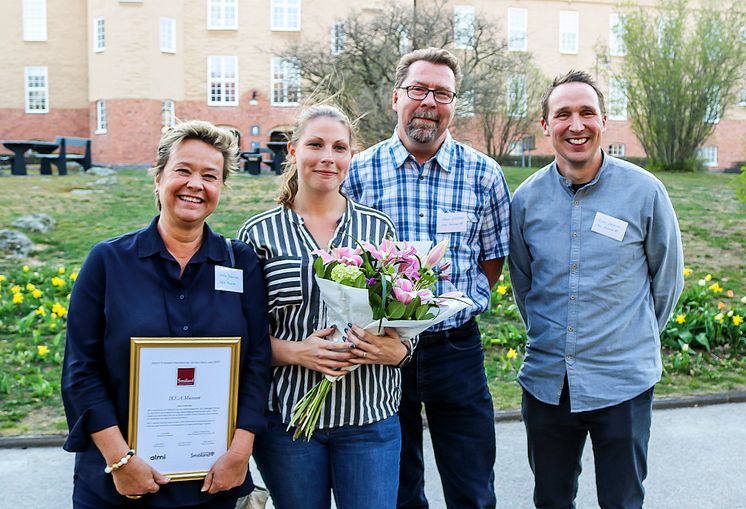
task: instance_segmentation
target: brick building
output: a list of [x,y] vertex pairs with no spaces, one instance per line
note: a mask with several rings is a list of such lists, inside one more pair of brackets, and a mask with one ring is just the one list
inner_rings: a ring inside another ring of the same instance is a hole
[[[205,119],[239,132],[243,151],[281,137],[295,117],[299,100],[299,78],[294,64],[272,55],[289,41],[302,37],[328,41],[330,51],[341,50],[339,18],[351,9],[372,5],[362,0],[34,0],[3,0],[0,4],[0,18],[6,21],[0,37],[4,58],[4,79],[0,81],[0,139],[52,139],[58,135],[92,137],[94,162],[114,164],[151,164],[162,127],[171,126],[175,119]],[[609,45],[613,59],[624,58],[616,45],[613,30],[617,0],[458,0],[450,2],[457,25],[464,26],[474,14],[482,12],[499,19],[512,51],[529,51],[548,78],[573,68],[599,72],[594,47],[599,43]],[[727,111],[701,153],[712,169],[726,168],[746,159],[746,89],[739,104]],[[609,120],[604,145],[613,155],[644,156],[641,146],[631,132],[620,87],[599,74],[598,79],[608,98]],[[551,152],[536,123],[537,154]],[[407,9],[417,0],[401,0]],[[465,136],[480,146],[479,136]],[[376,15],[376,8],[366,8],[367,14]]]

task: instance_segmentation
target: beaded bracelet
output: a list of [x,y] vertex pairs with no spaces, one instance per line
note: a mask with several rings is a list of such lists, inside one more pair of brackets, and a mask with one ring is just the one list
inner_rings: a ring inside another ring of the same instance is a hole
[[117,462],[109,466],[107,465],[104,469],[104,473],[109,474],[113,472],[111,471],[115,471],[127,464],[131,458],[135,455],[135,450],[130,449],[124,457],[123,457]]

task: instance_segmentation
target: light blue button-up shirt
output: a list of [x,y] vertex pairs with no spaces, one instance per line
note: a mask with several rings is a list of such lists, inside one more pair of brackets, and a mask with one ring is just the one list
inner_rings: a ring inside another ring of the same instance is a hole
[[[449,133],[434,157],[420,165],[394,132],[392,137],[356,155],[352,160],[343,191],[352,199],[386,213],[393,220],[399,240],[416,241],[430,241],[433,245],[447,238],[449,245],[444,261],[452,263],[449,272],[451,283],[474,302],[474,306],[431,328],[430,331],[439,331],[456,327],[486,310],[490,302],[490,290],[488,280],[479,262],[505,257],[508,253],[509,239],[509,190],[499,165],[492,159],[453,139]],[[452,231],[438,231],[438,216],[443,213],[459,213],[465,216],[464,224]],[[437,288],[438,294],[451,289],[439,282]]]
[[668,320],[683,289],[683,253],[678,221],[664,185],[650,173],[632,164],[604,154],[603,164],[594,179],[575,193],[570,188],[571,183],[558,172],[555,161],[528,178],[515,192],[511,206],[511,234],[509,264],[515,299],[527,328],[528,337],[525,360],[518,376],[519,383],[536,398],[546,403],[558,405],[566,373],[572,413],[607,407],[632,399],[658,382],[661,374],[660,333]]

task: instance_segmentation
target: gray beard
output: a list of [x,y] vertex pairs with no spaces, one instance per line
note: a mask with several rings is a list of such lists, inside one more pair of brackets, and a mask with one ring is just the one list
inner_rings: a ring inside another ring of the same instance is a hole
[[415,125],[420,123],[418,120],[414,119],[407,124],[407,135],[416,142],[426,144],[435,140],[437,133],[437,125],[432,125],[429,123],[423,123],[424,125]]

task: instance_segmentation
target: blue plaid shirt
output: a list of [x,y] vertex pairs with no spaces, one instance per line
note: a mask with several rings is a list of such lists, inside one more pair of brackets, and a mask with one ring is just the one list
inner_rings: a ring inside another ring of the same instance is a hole
[[[476,305],[429,329],[435,331],[454,328],[488,309],[490,300],[490,290],[487,278],[478,262],[507,257],[509,246],[509,191],[500,167],[494,160],[455,140],[448,134],[437,154],[421,166],[404,146],[395,132],[391,138],[364,151],[353,158],[343,190],[349,198],[384,212],[394,221],[399,240],[430,241],[433,245],[445,239],[449,239],[449,249],[443,261],[451,262],[450,275],[452,284],[474,301]],[[466,212],[466,231],[450,233],[437,233],[437,213]],[[438,285],[437,294],[448,290],[441,281]]]

